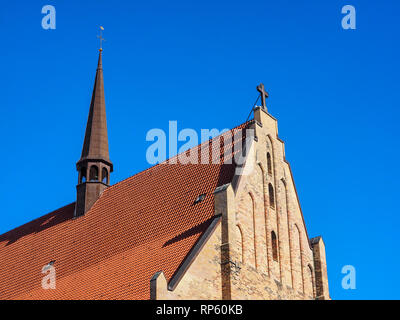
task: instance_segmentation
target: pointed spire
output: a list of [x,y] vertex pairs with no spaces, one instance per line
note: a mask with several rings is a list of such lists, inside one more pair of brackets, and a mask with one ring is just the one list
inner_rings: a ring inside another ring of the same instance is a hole
[[102,63],[102,48],[99,52],[98,64],[91,101],[81,158],[77,164],[77,170],[79,174],[77,189],[77,198],[74,216],[77,217],[84,215],[93,205],[105,189],[109,186],[110,174],[113,170],[113,165],[109,159],[109,153],[107,127],[105,104],[103,76]]
[[91,101],[85,136],[81,157],[80,161],[88,159],[93,160],[103,160],[110,163],[109,156],[108,138],[107,129],[107,125],[105,105],[103,74],[102,63],[102,51],[100,48],[99,53],[98,64]]

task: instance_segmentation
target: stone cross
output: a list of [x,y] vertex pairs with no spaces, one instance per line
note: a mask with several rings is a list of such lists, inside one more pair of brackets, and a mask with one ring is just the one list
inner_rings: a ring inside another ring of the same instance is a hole
[[265,110],[266,108],[266,98],[270,97],[269,96],[267,92],[266,93],[265,88],[263,84],[261,82],[261,84],[257,86],[257,89],[260,93],[262,101],[262,106]]

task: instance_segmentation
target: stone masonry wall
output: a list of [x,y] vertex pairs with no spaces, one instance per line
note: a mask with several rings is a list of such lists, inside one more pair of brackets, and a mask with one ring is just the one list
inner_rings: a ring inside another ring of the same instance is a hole
[[222,214],[221,222],[188,270],[174,291],[168,291],[164,276],[157,277],[157,299],[329,299],[329,294],[325,255],[325,247],[320,237],[313,239],[311,247],[298,199],[290,167],[285,159],[283,142],[278,138],[277,121],[262,109],[258,107],[255,111],[255,121],[253,125],[256,137],[250,147],[245,165],[247,174],[242,175],[228,186],[215,194],[215,214]]
[[222,299],[222,291],[221,268],[221,224],[220,222],[212,235],[193,262],[173,292],[167,289],[167,282],[163,274],[161,274],[155,279],[156,295],[154,298],[158,300],[178,300],[182,299],[207,300],[218,300]]

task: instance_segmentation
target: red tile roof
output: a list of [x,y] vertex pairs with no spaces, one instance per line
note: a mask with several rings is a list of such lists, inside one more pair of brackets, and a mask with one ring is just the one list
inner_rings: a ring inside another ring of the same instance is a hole
[[[75,203],[68,205],[0,236],[0,299],[150,299],[150,279],[158,271],[163,271],[168,281],[170,280],[196,242],[207,228],[214,214],[214,191],[218,186],[231,182],[234,174],[235,164],[223,164],[222,159],[220,164],[159,164],[133,176],[106,189],[91,209],[83,216],[72,220]],[[41,269],[53,260],[56,272],[56,290],[45,290],[40,286],[43,276]],[[193,202],[201,194],[206,194],[206,198],[197,204]],[[236,128],[241,129],[248,127],[248,122]],[[201,148],[209,144],[207,142],[195,148]]]

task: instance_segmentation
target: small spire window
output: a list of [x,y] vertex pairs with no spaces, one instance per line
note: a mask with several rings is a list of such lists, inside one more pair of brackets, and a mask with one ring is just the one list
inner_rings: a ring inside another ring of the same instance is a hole
[[90,179],[88,180],[93,181],[98,181],[99,179],[99,171],[97,166],[93,165],[92,165],[90,169]]
[[102,171],[102,182],[106,184],[109,184],[108,174],[108,170],[105,168],[103,168]]
[[80,172],[79,183],[83,183],[86,182],[86,168],[84,167],[82,168],[81,168]]

